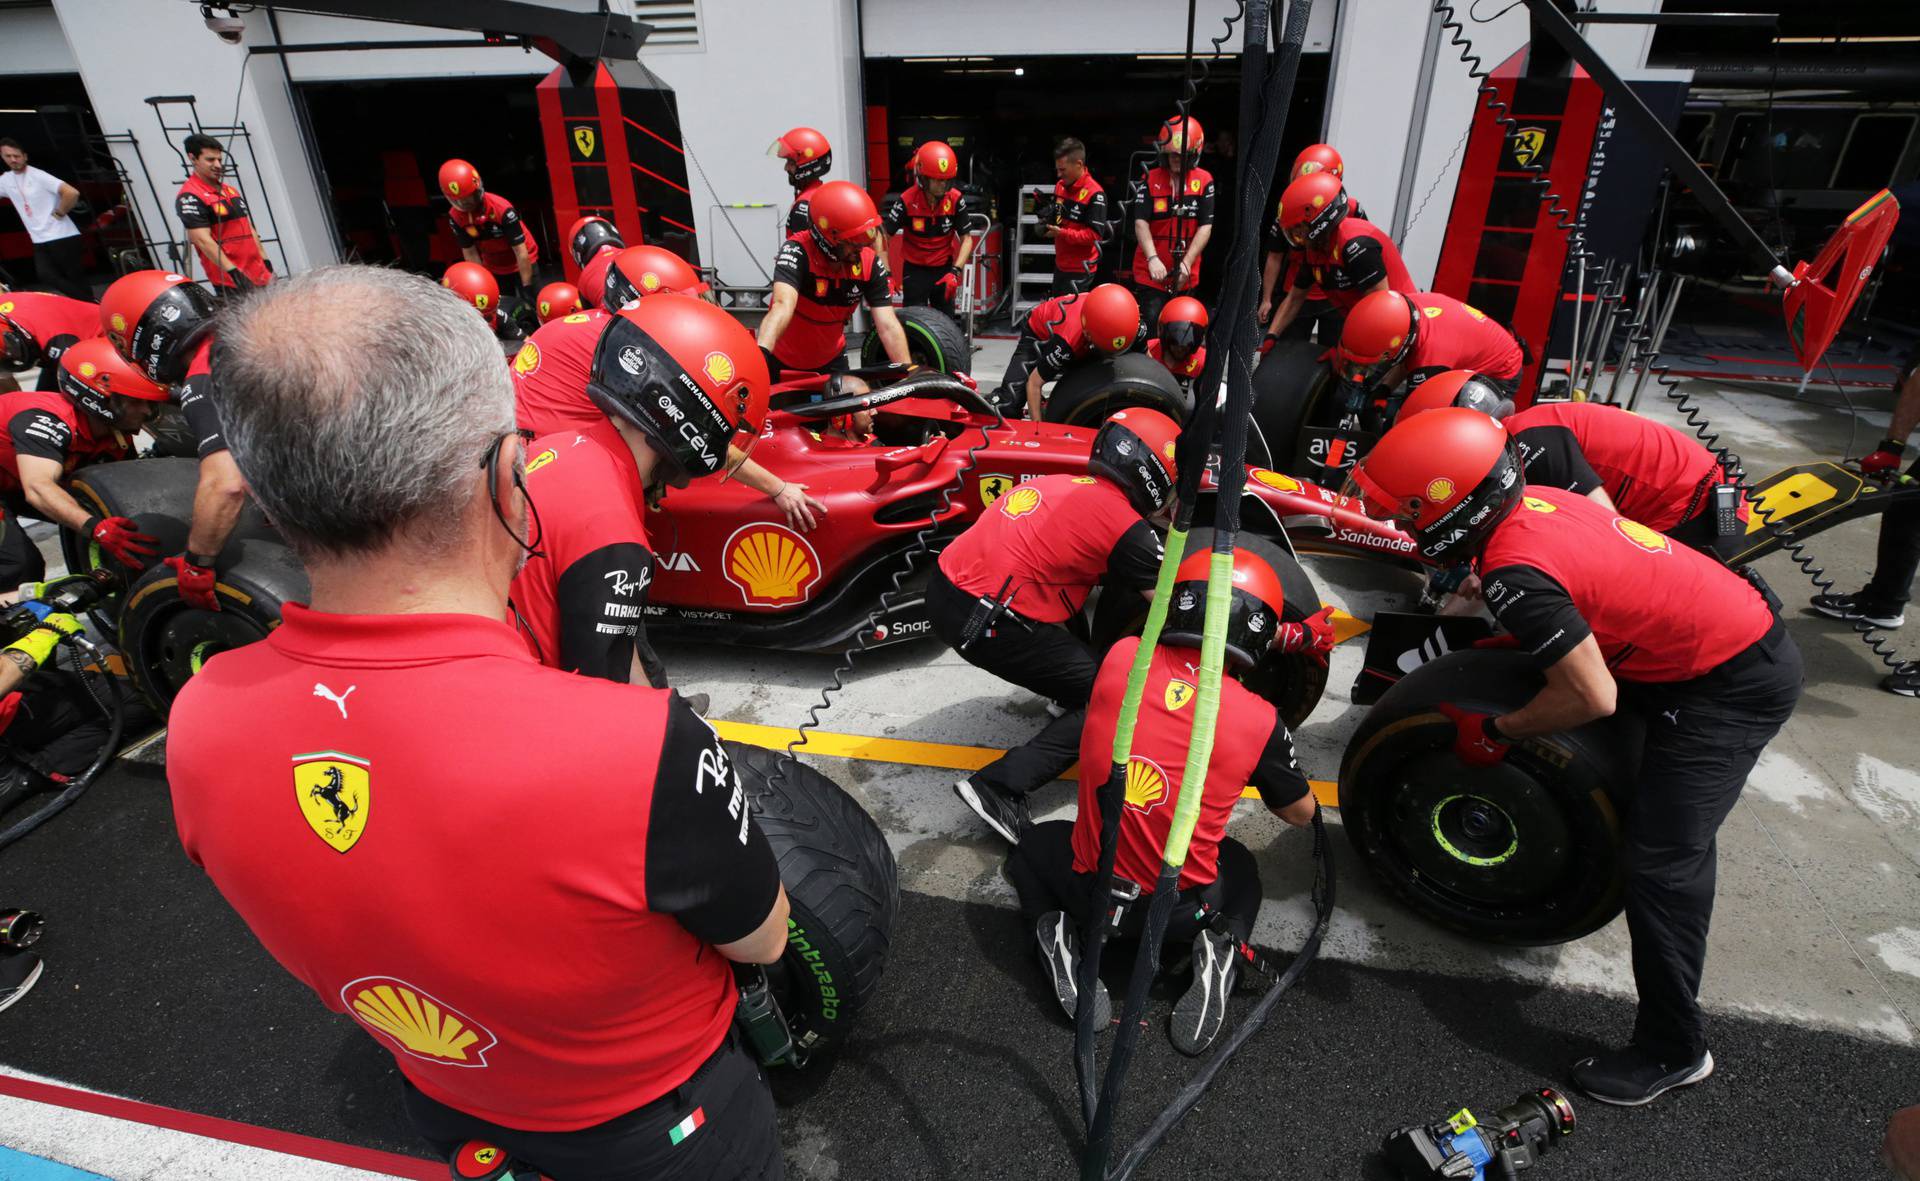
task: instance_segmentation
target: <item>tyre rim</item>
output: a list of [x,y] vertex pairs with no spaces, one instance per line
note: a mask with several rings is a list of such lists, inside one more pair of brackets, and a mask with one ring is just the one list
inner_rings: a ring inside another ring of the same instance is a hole
[[1435,841],[1446,854],[1470,866],[1488,868],[1504,864],[1514,856],[1520,846],[1518,829],[1510,815],[1496,803],[1475,795],[1460,794],[1446,797],[1433,806],[1430,816],[1430,830]]
[[1479,774],[1468,786],[1450,760],[1427,757],[1405,768],[1407,774],[1380,802],[1377,818],[1390,846],[1387,852],[1398,874],[1443,911],[1495,919],[1519,918],[1553,909],[1585,873],[1568,854],[1574,843],[1568,819],[1560,804],[1524,771],[1507,763]]
[[231,611],[211,612],[183,608],[157,622],[151,632],[152,637],[143,647],[145,672],[167,702],[216,654],[261,640],[267,632],[257,622]]

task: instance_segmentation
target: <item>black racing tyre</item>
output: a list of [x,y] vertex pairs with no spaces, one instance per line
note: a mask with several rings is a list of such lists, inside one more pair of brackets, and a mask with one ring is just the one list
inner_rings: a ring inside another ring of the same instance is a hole
[[1118,410],[1136,406],[1160,411],[1179,423],[1184,423],[1192,408],[1192,397],[1162,364],[1143,353],[1125,353],[1114,357],[1086,360],[1068,371],[1056,382],[1043,410],[1045,421],[1093,428]]
[[118,643],[137,691],[163,717],[177,693],[212,655],[262,639],[279,621],[285,602],[306,600],[310,588],[303,566],[286,546],[257,538],[231,543],[223,555],[215,592],[222,609],[214,613],[191,607],[180,599],[174,572],[163,565],[152,568],[129,589],[119,622]]
[[1319,417],[1329,412],[1327,394],[1335,385],[1329,365],[1319,359],[1326,348],[1310,341],[1290,340],[1278,342],[1256,367],[1252,375],[1254,432],[1249,434],[1247,462],[1256,462],[1264,454],[1266,467],[1291,474],[1306,475],[1305,441],[1301,437],[1303,427],[1322,424]]
[[791,906],[787,952],[768,972],[769,981],[799,1048],[812,1056],[843,1043],[854,1019],[872,1002],[880,982],[900,904],[896,862],[880,828],[851,796],[815,768],[797,762],[779,775],[782,753],[729,741],[726,747],[778,864]]
[[[894,308],[908,341],[910,359],[915,363],[953,374],[968,372],[971,362],[971,356],[963,330],[954,318],[941,310],[929,306],[917,305]],[[888,359],[878,333],[870,331],[861,345],[860,360],[862,367],[884,364]]]
[[[1323,696],[1329,669],[1305,654],[1268,654],[1256,667],[1241,678],[1244,685],[1273,704],[1290,729],[1297,729],[1311,714]],[[1236,535],[1236,547],[1248,549],[1266,559],[1280,578],[1285,596],[1282,612],[1283,621],[1299,622],[1322,608],[1319,593],[1310,576],[1286,550],[1269,539],[1243,531]],[[1148,604],[1137,596],[1113,594],[1103,589],[1090,630],[1097,648],[1102,652],[1123,635],[1138,635],[1144,627]],[[1209,550],[1215,533],[1211,527],[1191,529],[1183,553],[1188,556]]]
[[1435,708],[1441,702],[1495,714],[1518,708],[1545,682],[1536,660],[1522,653],[1500,649],[1457,652],[1420,666],[1391,687],[1370,710],[1347,747],[1338,780],[1342,824],[1361,859],[1388,891],[1423,917],[1460,934],[1500,944],[1537,947],[1577,939],[1604,926],[1620,912],[1624,896],[1621,819],[1612,792],[1632,783],[1644,734],[1630,714],[1603,719],[1545,738],[1521,741],[1503,762],[1483,769],[1465,766],[1451,752],[1455,725]]

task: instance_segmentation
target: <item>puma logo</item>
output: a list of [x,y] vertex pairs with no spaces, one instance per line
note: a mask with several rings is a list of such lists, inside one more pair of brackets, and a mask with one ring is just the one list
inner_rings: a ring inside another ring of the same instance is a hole
[[313,696],[324,698],[334,703],[339,709],[343,720],[347,719],[348,713],[346,700],[357,689],[357,685],[351,686],[342,694],[334,694],[325,684],[315,683],[313,690]]
[[1680,709],[1677,707],[1671,710],[1662,711],[1662,716],[1671,724],[1677,724]]

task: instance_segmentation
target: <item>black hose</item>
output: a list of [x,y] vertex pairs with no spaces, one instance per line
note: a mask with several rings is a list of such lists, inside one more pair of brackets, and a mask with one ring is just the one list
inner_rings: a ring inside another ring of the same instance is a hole
[[56,796],[31,814],[0,832],[0,849],[6,848],[35,830],[71,805],[82,795],[117,752],[125,724],[125,707],[124,694],[116,678],[101,663],[102,673],[110,689],[111,705],[102,699],[88,675],[80,655],[72,647],[73,639],[62,640],[62,646],[68,648],[69,659],[85,690],[109,721],[109,731],[93,761]]

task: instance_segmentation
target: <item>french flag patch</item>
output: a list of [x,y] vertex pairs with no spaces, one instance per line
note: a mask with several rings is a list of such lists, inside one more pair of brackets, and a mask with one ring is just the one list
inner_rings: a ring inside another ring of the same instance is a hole
[[704,1107],[697,1107],[694,1111],[669,1131],[669,1138],[672,1145],[677,1146],[697,1131],[705,1122]]

